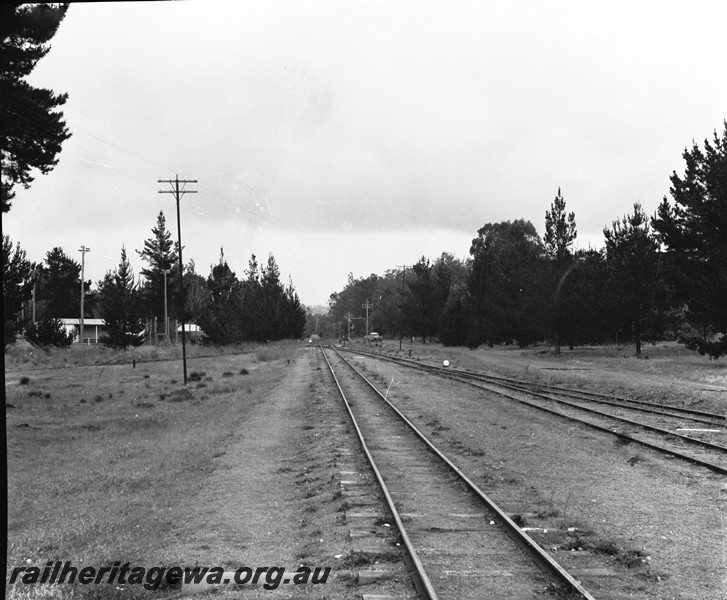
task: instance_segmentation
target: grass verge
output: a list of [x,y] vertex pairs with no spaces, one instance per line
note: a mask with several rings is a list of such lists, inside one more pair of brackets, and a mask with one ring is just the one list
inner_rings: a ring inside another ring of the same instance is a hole
[[[104,567],[118,561],[138,566],[158,566],[158,549],[173,542],[187,518],[182,509],[186,499],[207,486],[216,466],[215,460],[244,426],[246,411],[278,380],[274,364],[253,371],[237,386],[230,377],[228,386],[211,395],[208,390],[179,384],[181,366],[176,361],[138,364],[58,369],[36,369],[23,385],[6,386],[8,469],[8,531],[7,566],[10,573],[15,566],[44,566],[47,561],[71,561],[74,566]],[[109,598],[118,596],[119,590],[110,585],[66,585],[58,586],[16,586],[8,592],[7,598],[38,598],[42,597]],[[222,356],[199,360],[199,367],[215,378],[240,369],[240,356]],[[159,597],[162,591],[148,592],[139,585],[126,590],[123,597]]]

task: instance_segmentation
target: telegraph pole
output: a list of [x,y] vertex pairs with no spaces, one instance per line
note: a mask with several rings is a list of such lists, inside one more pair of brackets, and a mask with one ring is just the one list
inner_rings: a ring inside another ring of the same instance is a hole
[[82,254],[81,277],[81,287],[80,310],[79,342],[83,345],[84,337],[84,307],[85,285],[84,279],[85,269],[85,253],[90,252],[91,249],[82,245],[79,250]]
[[366,334],[364,335],[368,336],[369,330],[369,309],[373,309],[373,304],[370,303],[368,299],[362,305],[362,306],[366,311]]
[[32,278],[33,282],[32,295],[32,321],[34,325],[36,322],[36,295],[37,273],[37,266],[34,265]]
[[[174,188],[171,190],[159,190],[159,193],[165,193],[174,194],[176,201],[177,222],[178,228],[179,262],[180,290],[180,318],[182,326],[182,345],[183,373],[184,385],[187,385],[186,345],[185,340],[185,324],[184,311],[185,299],[183,277],[182,243],[181,238],[180,203],[181,197],[186,193],[197,193],[197,191],[184,189],[187,183],[197,183],[197,180],[180,180],[177,175],[174,180],[158,180],[158,183],[169,183]],[[180,190],[180,184],[182,184],[182,188]]]
[[169,325],[168,314],[167,289],[167,275],[171,273],[171,269],[166,269],[163,271],[164,275],[164,318],[165,328],[166,346],[170,345],[170,338],[168,329]]

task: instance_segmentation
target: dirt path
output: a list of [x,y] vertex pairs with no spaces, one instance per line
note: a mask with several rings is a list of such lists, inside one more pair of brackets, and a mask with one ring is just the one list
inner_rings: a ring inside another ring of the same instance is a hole
[[[221,566],[232,572],[240,567],[285,567],[288,575],[303,565],[311,567],[333,567],[325,585],[281,585],[275,590],[247,586],[244,590],[245,598],[345,597],[346,587],[337,579],[335,557],[346,553],[345,529],[336,526],[334,501],[335,482],[315,471],[322,468],[316,440],[322,436],[310,422],[316,413],[312,408],[315,390],[314,351],[302,351],[289,365],[281,361],[279,381],[269,394],[254,400],[239,432],[221,455],[205,489],[188,500],[183,523],[176,533],[176,541],[166,550],[170,563],[188,566]],[[238,597],[240,589],[220,588],[222,597]]]

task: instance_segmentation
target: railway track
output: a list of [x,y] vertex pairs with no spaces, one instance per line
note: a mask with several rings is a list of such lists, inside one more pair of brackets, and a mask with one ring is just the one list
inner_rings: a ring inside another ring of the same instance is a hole
[[408,556],[411,574],[420,597],[429,599],[508,598],[523,600],[543,597],[593,599],[590,593],[560,566],[523,531],[454,464],[446,457],[347,360],[336,349],[320,347],[348,411],[365,453],[388,504],[388,510],[396,524]]
[[721,474],[727,474],[727,446],[715,440],[725,440],[727,426],[726,416],[682,407],[671,407],[659,404],[611,397],[601,394],[550,385],[536,384],[469,370],[451,368],[357,350],[349,350],[360,355],[390,362],[468,384],[497,395],[616,436],[626,443],[635,443],[707,468]]

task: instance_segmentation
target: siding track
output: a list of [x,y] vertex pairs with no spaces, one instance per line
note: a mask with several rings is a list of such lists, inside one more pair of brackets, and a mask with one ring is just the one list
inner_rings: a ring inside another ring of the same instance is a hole
[[535,384],[470,370],[448,368],[359,350],[351,350],[359,355],[390,362],[471,385],[480,389],[616,436],[626,442],[632,442],[704,467],[721,474],[727,474],[727,446],[714,440],[725,439],[727,424],[726,416],[692,409],[613,397],[551,385]]
[[592,596],[526,534],[455,465],[448,459],[358,371],[337,350],[320,348],[347,408],[363,448],[386,499],[408,555],[412,577],[421,597],[429,599],[494,598],[520,600],[550,598],[573,598],[593,600]]

